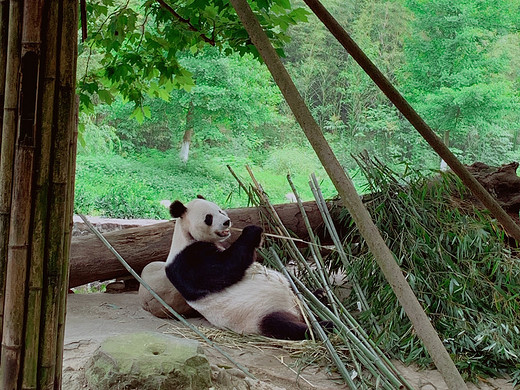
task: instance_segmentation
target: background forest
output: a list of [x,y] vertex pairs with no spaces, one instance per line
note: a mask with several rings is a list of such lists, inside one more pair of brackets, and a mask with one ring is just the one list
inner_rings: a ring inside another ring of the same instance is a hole
[[[246,164],[250,165],[274,203],[284,202],[288,187],[284,177],[290,171],[303,199],[312,197],[307,184],[309,174],[315,172],[321,180],[325,196],[333,196],[335,192],[267,70],[252,54],[207,46],[203,48],[192,48],[177,53],[178,68],[186,72],[184,79],[161,88],[151,78],[142,95],[129,89],[120,96],[114,88],[98,89],[82,102],[76,186],[76,211],[114,217],[168,218],[166,210],[159,202],[164,199],[190,200],[199,193],[225,207],[247,206],[247,195],[239,193],[238,185],[227,169],[226,164],[242,175]],[[465,164],[479,161],[494,165],[520,159],[520,2],[516,0],[387,0],[323,0],[325,5],[387,76]],[[441,161],[315,17],[309,14],[308,21],[289,26],[285,36],[279,36],[285,64],[342,164],[360,187],[363,183],[353,156],[365,150],[398,171],[405,165],[423,171],[438,170]],[[95,53],[95,36],[81,46],[78,74],[81,91],[93,88],[88,73],[104,67],[103,60]],[[116,23],[138,23],[125,13]],[[301,9],[292,19],[299,21],[306,18]],[[124,72],[120,66],[112,72]]]

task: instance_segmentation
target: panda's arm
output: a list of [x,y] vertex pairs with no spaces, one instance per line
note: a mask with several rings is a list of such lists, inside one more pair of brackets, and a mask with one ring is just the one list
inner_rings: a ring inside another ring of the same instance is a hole
[[236,283],[242,279],[246,270],[254,260],[255,249],[260,245],[262,229],[256,226],[248,226],[243,231],[241,236],[225,251],[221,251],[213,244],[205,242],[197,242],[192,244],[179,253],[172,264],[166,267],[167,276],[174,285],[187,300],[195,300],[212,293],[220,291]]
[[254,225],[250,225],[243,229],[242,233],[236,241],[227,249],[216,254],[216,258],[212,265],[211,275],[207,275],[215,286],[227,287],[239,281],[243,278],[245,272],[254,261],[256,248],[260,246],[262,238],[263,228]]

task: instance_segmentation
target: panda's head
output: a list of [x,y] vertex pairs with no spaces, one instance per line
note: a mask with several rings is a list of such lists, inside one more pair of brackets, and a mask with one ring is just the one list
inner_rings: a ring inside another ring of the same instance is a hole
[[223,241],[230,237],[230,233],[231,221],[226,212],[214,203],[200,197],[191,201],[185,205],[181,202],[177,200],[170,205],[170,213],[173,218],[178,218],[176,223],[181,227],[185,234],[189,234],[195,241],[203,241],[216,243]]

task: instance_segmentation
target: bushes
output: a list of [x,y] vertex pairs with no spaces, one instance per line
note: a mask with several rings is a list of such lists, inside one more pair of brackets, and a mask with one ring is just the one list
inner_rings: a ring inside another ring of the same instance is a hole
[[[238,184],[225,166],[230,165],[239,176],[247,175],[245,167],[249,160],[244,157],[238,156],[226,149],[205,147],[207,148],[194,150],[187,164],[181,162],[176,151],[161,152],[150,150],[145,154],[124,157],[112,154],[104,155],[79,156],[77,161],[75,210],[82,213],[117,218],[169,218],[168,210],[159,204],[163,200],[176,200],[188,201],[200,194],[224,208],[248,206],[248,198],[239,188]],[[302,188],[307,188],[308,175],[316,170],[323,179],[323,189],[326,196],[334,196],[336,191],[314,158],[302,156],[313,154],[310,148],[307,152],[287,150],[287,154],[294,162],[293,169],[299,173],[292,175],[296,185]],[[288,191],[286,179],[288,164],[274,163],[264,167],[252,166],[255,175],[271,189],[270,195],[274,203],[282,203],[287,202],[285,195]],[[310,190],[301,194],[305,200],[312,199]],[[303,159],[314,162],[312,163],[298,165]],[[277,155],[283,155],[283,151],[277,151]]]
[[[199,193],[220,204],[225,204],[229,193],[237,187],[230,175],[225,176],[193,161],[186,165],[181,163],[176,153],[162,153],[155,151],[148,154],[125,158],[117,155],[79,156],[77,164],[75,208],[76,212],[116,218],[153,218],[162,219],[169,218],[168,210],[159,204],[163,200],[172,200],[176,199],[189,200],[195,197]],[[222,171],[227,174],[227,170],[223,167]]]

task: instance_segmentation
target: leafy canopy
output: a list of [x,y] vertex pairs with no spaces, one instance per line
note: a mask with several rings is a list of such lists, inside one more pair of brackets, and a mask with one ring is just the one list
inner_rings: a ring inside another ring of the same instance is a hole
[[[80,45],[79,78],[79,91],[81,108],[93,110],[94,103],[100,101],[110,104],[117,92],[136,105],[133,115],[139,120],[150,116],[150,110],[142,106],[146,95],[168,99],[171,91],[175,88],[190,90],[194,84],[192,74],[179,62],[178,53],[189,51],[195,53],[208,45],[215,46],[226,53],[237,52],[241,54],[250,53],[258,57],[258,53],[229,2],[225,0],[150,0],[142,2],[135,0],[120,1],[114,0],[98,0],[87,3],[87,18],[88,38]],[[300,8],[292,9],[289,0],[258,0],[251,3],[251,7],[274,45],[279,50],[289,39],[285,32],[289,26],[306,19],[307,12]]]

